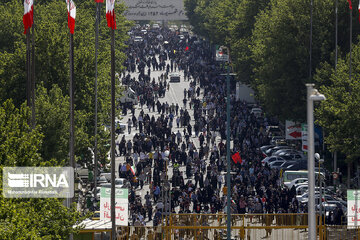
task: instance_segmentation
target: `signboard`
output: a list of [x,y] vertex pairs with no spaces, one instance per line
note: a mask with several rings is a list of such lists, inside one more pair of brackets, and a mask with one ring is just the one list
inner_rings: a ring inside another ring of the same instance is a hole
[[161,20],[167,21],[180,20],[188,20],[185,14],[184,5],[183,0],[120,0],[117,2],[123,3],[128,7],[124,12],[125,17],[129,20],[154,20],[152,21]]
[[221,47],[218,45],[216,45],[216,61],[220,61],[225,62],[229,61],[229,57],[226,50],[225,50]]
[[307,124],[301,124],[301,128],[302,140],[302,151],[307,152],[308,150],[308,143],[307,141],[308,137],[307,139],[308,131]]
[[347,224],[348,228],[350,228],[359,227],[360,223],[360,190],[347,190]]
[[301,124],[292,121],[286,120],[285,127],[286,131],[285,132],[286,136],[286,140],[301,140],[302,134]]
[[[115,188],[115,211],[116,225],[119,226],[128,226],[128,189]],[[111,220],[111,188],[101,187],[100,194],[100,220]]]

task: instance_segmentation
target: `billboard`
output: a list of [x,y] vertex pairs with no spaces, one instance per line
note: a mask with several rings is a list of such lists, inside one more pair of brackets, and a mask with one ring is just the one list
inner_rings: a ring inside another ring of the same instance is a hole
[[[116,225],[119,226],[128,226],[128,189],[124,189],[116,188],[115,191],[115,213]],[[111,220],[111,188],[101,187],[100,192],[100,220]]]
[[350,228],[359,227],[360,225],[360,190],[347,190],[347,227]]
[[185,14],[183,0],[118,0],[118,2],[123,3],[127,6],[127,8],[124,13],[125,17],[129,20],[151,20],[155,21],[162,20],[166,21],[181,20],[188,20]]

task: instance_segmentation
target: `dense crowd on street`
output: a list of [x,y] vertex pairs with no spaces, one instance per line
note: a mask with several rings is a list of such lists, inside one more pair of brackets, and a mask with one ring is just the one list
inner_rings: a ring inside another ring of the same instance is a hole
[[[133,128],[138,131],[131,140],[126,140],[124,135],[117,145],[117,154],[125,160],[119,167],[119,177],[128,179],[132,185],[129,192],[130,225],[143,225],[152,220],[155,226],[159,224],[163,212],[167,207],[163,197],[170,192],[171,212],[182,213],[219,213],[226,212],[226,160],[226,86],[224,66],[215,60],[206,42],[190,36],[180,40],[178,35],[165,27],[155,32],[148,31],[141,42],[129,42],[128,59],[125,64],[128,71],[121,76],[123,84],[131,87],[139,97],[139,108],[143,110],[138,114],[128,106],[131,116],[127,124],[129,134]],[[234,87],[232,87],[231,104],[231,155],[239,153],[242,161],[231,161],[231,209],[232,213],[304,213],[308,210],[306,206],[297,201],[295,189],[284,188],[281,182],[279,171],[261,163],[262,155],[258,148],[269,143],[269,138],[266,133],[266,126],[271,125],[273,120],[265,117],[258,118],[251,113],[248,104],[242,101],[236,101]],[[170,72],[182,70],[185,81],[189,81],[189,88],[184,90],[184,97],[181,103],[171,104],[158,101],[167,93]],[[138,196],[137,191],[147,185],[150,189],[145,196]],[[156,80],[152,75],[152,71],[164,71]],[[165,190],[164,183],[168,179],[171,186]],[[138,77],[131,77],[131,73],[139,73]],[[124,114],[128,113],[126,108]]]

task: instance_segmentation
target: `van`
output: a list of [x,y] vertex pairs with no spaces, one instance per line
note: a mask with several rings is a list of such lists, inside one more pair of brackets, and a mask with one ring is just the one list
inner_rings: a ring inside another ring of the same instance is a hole
[[180,74],[178,73],[171,73],[170,76],[170,82],[180,82]]

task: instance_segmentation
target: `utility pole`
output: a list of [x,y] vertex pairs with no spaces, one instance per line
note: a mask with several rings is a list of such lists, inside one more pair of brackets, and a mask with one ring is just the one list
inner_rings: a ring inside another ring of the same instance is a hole
[[116,236],[115,207],[115,30],[111,28],[111,84],[111,210],[112,232],[112,240],[116,240]]

